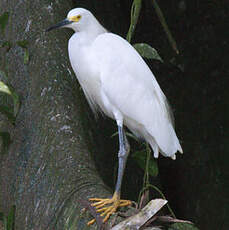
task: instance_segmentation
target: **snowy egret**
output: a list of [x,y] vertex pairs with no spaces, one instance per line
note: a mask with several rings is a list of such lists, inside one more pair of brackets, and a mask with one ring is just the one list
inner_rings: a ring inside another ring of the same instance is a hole
[[[88,101],[94,113],[101,112],[105,114],[116,121],[118,127],[119,141],[119,150],[118,155],[119,161],[118,176],[113,197],[109,199],[91,198],[92,204],[104,218],[104,222],[116,211],[118,207],[129,205],[132,203],[127,200],[120,200],[120,196],[122,179],[126,163],[130,148],[123,128],[123,124],[130,129],[137,137],[142,138],[149,143],[154,153],[154,157],[158,158],[159,152],[164,156],[175,159],[177,150],[182,153],[182,149],[174,129],[171,112],[165,96],[151,71],[144,61],[134,48],[124,39],[117,35],[109,32],[100,24],[90,11],[82,8],[75,8],[69,12],[66,19],[50,28],[46,31],[61,27],[71,28],[75,32],[70,39],[68,45],[69,58],[73,69]],[[93,219],[89,224],[95,223]]]

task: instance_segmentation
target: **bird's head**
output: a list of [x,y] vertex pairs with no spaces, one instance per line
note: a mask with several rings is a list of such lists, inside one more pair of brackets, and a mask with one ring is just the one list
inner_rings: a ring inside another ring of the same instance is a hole
[[60,22],[55,25],[52,26],[45,31],[48,31],[59,28],[70,28],[74,30],[75,32],[84,30],[88,28],[93,20],[93,19],[96,20],[92,14],[91,13],[91,12],[83,8],[75,8],[68,12],[67,18]]

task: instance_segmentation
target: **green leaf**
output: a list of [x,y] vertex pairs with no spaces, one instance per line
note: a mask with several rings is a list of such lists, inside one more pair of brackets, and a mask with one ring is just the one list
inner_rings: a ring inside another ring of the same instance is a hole
[[9,41],[0,41],[0,48],[7,47],[6,51],[8,52],[12,46],[11,42]]
[[21,41],[17,41],[16,44],[22,48],[27,48],[28,46],[28,41],[26,40],[19,40]]
[[13,88],[10,88],[12,94],[11,94],[13,99],[14,107],[14,116],[16,117],[17,114],[19,110],[20,106],[20,102],[18,94],[15,92]]
[[118,132],[116,132],[112,134],[111,137],[112,138],[116,136],[117,134],[118,136]]
[[7,75],[4,71],[0,70],[0,79],[4,80],[5,81],[9,80],[8,79]]
[[155,59],[160,61],[163,62],[163,61],[159,55],[156,49],[153,48],[149,45],[145,43],[138,43],[133,45],[134,47],[142,57],[150,59]]
[[131,42],[131,39],[133,34],[135,30],[139,15],[141,8],[141,6],[142,0],[134,0],[132,4],[131,11],[131,20],[129,29],[127,34],[126,39],[129,42]]
[[171,225],[168,229],[169,230],[200,230],[192,224],[184,223],[175,223]]
[[27,47],[24,51],[24,64],[28,64],[29,60],[29,53]]
[[15,213],[16,207],[17,206],[13,205],[10,210],[9,214],[7,218],[7,230],[14,230],[15,218]]
[[9,17],[9,12],[4,12],[0,17],[0,27],[2,31],[2,33],[4,33],[6,25],[7,25]]
[[7,153],[9,148],[10,142],[11,144],[10,134],[7,132],[0,132],[0,136],[2,140],[2,148],[0,153],[3,154]]
[[[137,163],[141,169],[145,170],[146,160],[147,156],[147,152],[145,150],[143,151],[139,151],[135,152],[131,155],[132,157]],[[149,163],[149,172],[148,172],[150,176],[156,177],[158,174],[158,167],[157,163],[155,159],[151,157]]]
[[10,95],[11,95],[11,93],[9,87],[1,81],[0,82],[0,92],[6,93]]
[[12,87],[8,86],[1,81],[0,82],[0,92],[5,93],[11,96],[13,100],[14,108],[14,116],[16,117],[17,114],[20,106],[19,97]]

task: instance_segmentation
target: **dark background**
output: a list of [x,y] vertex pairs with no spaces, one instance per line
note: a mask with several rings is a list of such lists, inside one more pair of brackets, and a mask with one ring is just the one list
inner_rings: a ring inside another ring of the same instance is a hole
[[[181,55],[176,55],[169,44],[166,36],[159,21],[151,1],[142,1],[142,9],[132,43],[144,42],[149,44],[157,50],[164,60],[164,65],[157,61],[147,60],[161,87],[169,100],[175,116],[177,133],[182,145],[184,154],[178,156],[175,162],[162,158],[158,160],[159,166],[159,176],[161,185],[177,217],[193,221],[201,229],[229,229],[229,177],[228,110],[228,101],[229,97],[228,90],[229,77],[228,62],[229,43],[228,1],[203,0],[183,1],[174,0],[170,1],[157,1],[163,12],[169,27],[177,43]],[[129,26],[131,1],[76,1],[75,6],[84,7],[95,13],[99,21],[109,30],[125,37]],[[129,198],[136,199],[142,183],[142,172],[130,157],[128,161],[126,173],[124,177],[123,190],[124,196],[127,192]],[[106,139],[107,146],[107,155],[101,157],[106,159],[106,165],[113,166],[112,159],[109,149],[116,143],[110,137],[116,130],[115,124],[107,120],[99,119],[98,127],[104,134],[103,140]],[[115,179],[110,180],[114,175],[110,168],[104,169],[104,165],[97,164],[103,175],[107,175],[106,183],[113,187]],[[131,142],[132,150],[136,150],[136,144]],[[113,160],[117,157],[114,152]],[[154,192],[153,196],[159,196]]]

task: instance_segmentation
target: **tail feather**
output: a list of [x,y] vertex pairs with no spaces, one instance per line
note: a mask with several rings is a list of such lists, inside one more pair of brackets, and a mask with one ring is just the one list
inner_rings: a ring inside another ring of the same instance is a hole
[[175,132],[173,127],[170,123],[169,126],[165,128],[164,130],[162,126],[157,133],[153,132],[151,132],[151,139],[150,141],[148,140],[154,152],[154,157],[157,158],[158,156],[158,152],[160,152],[163,156],[167,157],[171,157],[174,161],[176,158],[176,154],[178,150],[181,153],[183,153],[183,151]]

